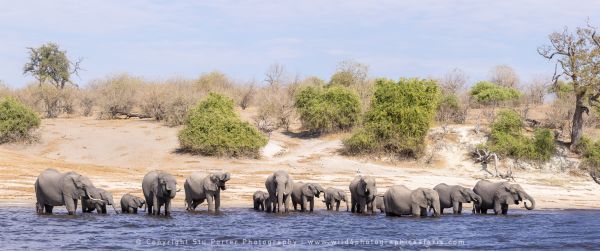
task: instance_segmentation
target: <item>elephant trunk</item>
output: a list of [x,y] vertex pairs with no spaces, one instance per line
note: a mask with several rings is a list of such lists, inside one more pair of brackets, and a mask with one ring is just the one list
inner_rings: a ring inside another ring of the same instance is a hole
[[281,207],[283,203],[283,192],[279,192],[277,195],[277,212],[282,212]]
[[345,200],[347,210],[345,211],[349,211],[349,205],[348,200]]
[[114,209],[115,213],[115,214],[119,214],[119,213],[116,208],[114,204],[112,204],[112,208]]
[[527,202],[524,202],[524,205],[527,210],[533,210],[535,207],[535,200],[530,196],[526,193],[524,193],[524,198],[530,201],[531,202],[531,206],[528,205]]
[[433,208],[433,216],[438,217],[440,216],[440,203],[439,198],[438,200],[434,200],[432,204],[434,204],[429,208]]

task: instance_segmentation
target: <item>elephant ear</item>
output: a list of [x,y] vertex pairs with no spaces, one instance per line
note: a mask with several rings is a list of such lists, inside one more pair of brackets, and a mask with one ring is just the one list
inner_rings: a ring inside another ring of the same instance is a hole
[[338,201],[342,200],[342,199],[344,196],[343,191],[337,191],[339,192],[332,194],[335,196],[333,196],[336,201]]
[[312,195],[314,190],[314,186],[311,184],[306,184],[302,187],[302,191],[303,195],[307,196]]
[[73,198],[78,198],[84,196],[84,194],[80,194],[81,189],[85,189],[85,185],[81,179],[81,175],[80,175],[73,173],[68,176],[68,180],[71,180],[67,184],[63,184],[67,187],[72,187],[72,191],[73,190],[71,194],[67,194],[69,195]]
[[231,176],[230,173],[226,172],[222,174],[221,177],[221,181],[225,182],[230,180]]
[[210,174],[208,178],[204,180],[204,189],[211,191],[217,191],[218,187],[217,188],[216,182],[218,182],[219,178],[216,174]]
[[411,198],[412,202],[417,204],[418,205],[423,208],[427,208],[428,205],[425,192],[423,189],[417,189],[411,193]]

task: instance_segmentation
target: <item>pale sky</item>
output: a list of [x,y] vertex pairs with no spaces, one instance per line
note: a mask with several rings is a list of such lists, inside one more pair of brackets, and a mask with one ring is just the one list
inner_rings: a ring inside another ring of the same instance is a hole
[[33,77],[22,75],[22,68],[27,59],[27,47],[36,47],[48,42],[58,43],[71,59],[82,58],[84,71],[74,79],[76,83],[85,85],[89,80],[123,72],[152,79],[165,79],[175,77],[197,78],[202,73],[218,70],[239,81],[262,80],[268,67],[275,63],[283,64],[291,75],[317,76],[327,80],[341,60],[352,60],[370,65],[370,77],[424,77],[439,76],[454,68],[460,68],[468,74],[471,82],[486,79],[492,67],[499,64],[512,65],[525,83],[535,76],[553,74],[553,65],[537,54],[536,48],[547,43],[547,35],[566,26],[573,27],[585,25],[588,16],[593,24],[600,26],[600,1],[557,1],[543,0],[521,1],[353,1],[118,1],[114,0],[92,1],[55,1],[0,0],[0,80],[12,87],[20,87],[32,81]]

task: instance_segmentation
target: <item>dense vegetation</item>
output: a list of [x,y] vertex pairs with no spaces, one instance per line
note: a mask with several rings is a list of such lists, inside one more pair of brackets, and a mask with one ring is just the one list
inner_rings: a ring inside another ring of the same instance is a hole
[[255,128],[248,123],[242,121],[235,112],[233,100],[218,94],[211,93],[195,107],[189,111],[187,118],[184,124],[185,126],[178,134],[181,147],[183,150],[203,155],[241,157],[243,156],[258,157],[260,148],[266,145],[268,139]]
[[425,146],[425,138],[435,115],[440,93],[439,88],[434,80],[411,78],[404,78],[396,82],[385,79],[377,79],[375,86],[375,91],[369,111],[364,116],[364,126],[353,135],[344,141],[346,152],[352,154],[372,153],[383,152],[404,157],[417,157],[421,155]]
[[295,100],[295,106],[303,127],[309,131],[317,133],[331,132],[350,129],[358,123],[361,110],[359,96],[352,91],[342,86],[330,86],[325,88],[310,86],[305,88],[296,95]]
[[533,137],[528,137],[523,133],[524,127],[522,119],[518,113],[512,110],[504,110],[499,113],[497,119],[492,125],[490,139],[487,146],[494,152],[519,159],[542,161],[546,161],[551,158],[555,151],[554,137],[551,131],[547,129],[536,129],[534,133]]
[[470,94],[474,99],[478,103],[486,105],[496,104],[500,102],[510,101],[517,100],[522,94],[515,88],[506,87],[490,82],[486,81],[482,81],[475,84],[470,90]]
[[0,143],[4,143],[14,141],[25,140],[29,139],[31,130],[37,128],[40,124],[40,120],[37,114],[12,97],[8,97],[0,99]]

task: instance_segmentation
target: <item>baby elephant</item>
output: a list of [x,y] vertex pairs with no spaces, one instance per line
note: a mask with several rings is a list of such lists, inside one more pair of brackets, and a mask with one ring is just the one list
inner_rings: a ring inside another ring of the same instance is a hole
[[306,202],[310,203],[309,211],[312,212],[314,208],[314,197],[319,197],[320,193],[324,192],[324,190],[319,184],[313,183],[306,183],[298,182],[293,184],[292,197],[292,203],[295,211],[297,209],[297,204],[300,204],[301,210],[303,213],[306,209]]
[[220,190],[226,190],[226,182],[230,180],[230,174],[226,172],[224,173],[212,173],[206,176],[203,176],[198,173],[192,173],[186,180],[184,184],[186,208],[189,211],[194,211],[196,207],[206,199],[208,204],[208,211],[219,211],[220,205]]
[[254,210],[264,211],[268,202],[269,198],[269,194],[267,192],[261,191],[257,191],[253,194],[253,198]]
[[93,200],[89,198],[83,198],[81,201],[82,207],[82,211],[86,213],[94,212],[92,211],[96,210],[100,214],[106,214],[107,212],[106,206],[111,205],[116,213],[118,213],[115,207],[112,194],[104,189],[99,188],[95,188],[90,191],[91,195],[95,198],[100,198],[97,200]]
[[141,197],[134,196],[128,193],[128,194],[123,195],[120,202],[121,206],[121,209],[122,213],[132,213],[137,214],[137,212],[138,208],[142,208],[145,204],[146,203],[144,199],[140,198]]
[[333,210],[334,204],[336,205],[335,210],[339,212],[340,202],[343,201],[347,204],[346,205],[347,211],[349,211],[349,204],[346,193],[343,190],[330,187],[325,190],[324,194],[324,198],[323,202],[325,203],[327,210]]
[[461,214],[462,210],[462,203],[467,203],[474,202],[475,206],[481,203],[481,197],[473,192],[472,190],[458,185],[451,186],[444,183],[442,183],[432,188],[438,193],[440,201],[440,214],[443,214],[444,208],[453,208],[453,214]]
[[397,185],[389,188],[384,195],[383,199],[385,207],[386,216],[399,216],[403,215],[422,216],[427,216],[427,208],[433,208],[434,212],[433,216],[439,216],[439,207],[440,205],[438,193],[434,190],[426,188],[420,188],[413,190],[411,190],[402,185]]

